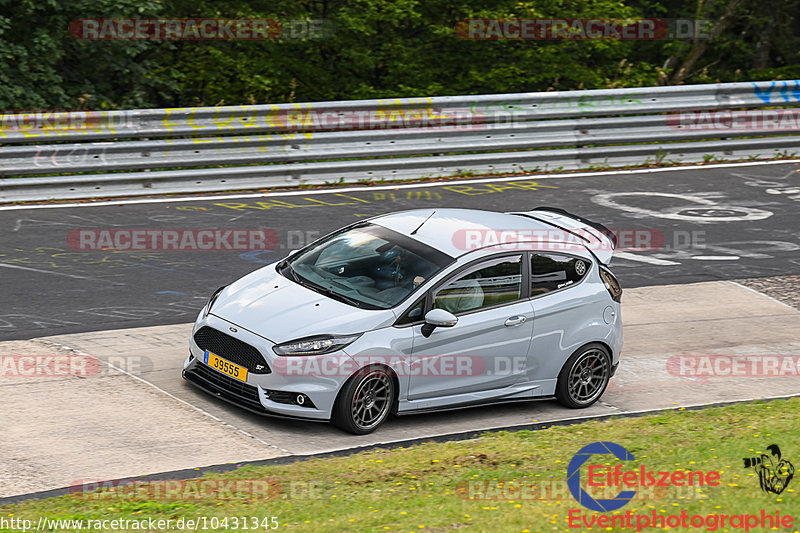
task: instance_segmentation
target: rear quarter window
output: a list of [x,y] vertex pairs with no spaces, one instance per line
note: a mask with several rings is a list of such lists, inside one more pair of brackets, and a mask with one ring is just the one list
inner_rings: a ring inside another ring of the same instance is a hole
[[531,297],[537,296],[569,287],[578,283],[584,278],[591,268],[591,262],[583,258],[561,254],[531,253]]

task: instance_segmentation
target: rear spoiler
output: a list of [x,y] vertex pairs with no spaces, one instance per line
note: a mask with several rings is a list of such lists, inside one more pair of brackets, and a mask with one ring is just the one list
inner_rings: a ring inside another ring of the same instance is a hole
[[617,246],[617,236],[604,225],[571,213],[561,208],[549,207],[536,207],[530,211],[511,213],[534,219],[571,234],[579,238],[583,243],[601,263],[608,265],[611,260],[614,250]]

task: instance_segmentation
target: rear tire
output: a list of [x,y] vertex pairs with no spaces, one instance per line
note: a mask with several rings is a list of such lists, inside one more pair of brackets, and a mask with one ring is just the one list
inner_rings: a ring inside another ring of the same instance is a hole
[[373,365],[357,372],[344,386],[334,406],[331,420],[333,424],[347,432],[359,435],[371,433],[385,421],[392,409],[395,396],[395,384],[393,378],[384,367]]
[[595,403],[603,394],[608,384],[611,374],[611,359],[608,349],[600,343],[591,343],[582,347],[572,354],[563,367],[559,375],[556,388],[556,398],[559,403],[570,408],[586,408]]

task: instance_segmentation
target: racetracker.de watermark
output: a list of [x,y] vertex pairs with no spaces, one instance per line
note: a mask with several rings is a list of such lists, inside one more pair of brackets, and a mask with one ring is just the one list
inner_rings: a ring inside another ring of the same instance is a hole
[[393,355],[331,355],[323,356],[314,355],[310,356],[279,356],[272,364],[272,370],[277,374],[283,376],[314,376],[323,377],[338,376],[349,377],[357,372],[369,372],[371,365],[379,364],[390,367],[398,376],[437,377],[507,376],[517,375],[523,372],[527,365],[527,358],[523,356],[504,356],[494,357],[489,361],[481,356],[471,355],[436,355],[420,356],[412,358]]
[[[493,501],[560,501],[570,499],[570,492],[566,480],[526,480],[517,478],[505,480],[472,479],[460,482],[456,486],[456,495],[466,500]],[[668,499],[707,499],[706,495],[697,491],[694,487],[689,485],[673,486],[659,486],[651,485],[638,488],[632,501],[645,502]],[[612,499],[619,493],[619,487],[609,486],[592,489],[593,497]]]
[[0,113],[0,137],[5,137],[7,133],[19,132],[26,137],[53,136],[60,136],[72,132],[85,133],[119,129],[134,128],[138,123],[138,115],[133,111],[117,111],[113,112],[60,109],[21,109],[17,110],[5,110]]
[[272,229],[240,229],[236,230],[214,229],[74,229],[67,234],[66,241],[69,248],[74,250],[89,251],[235,251],[272,250],[278,246],[278,234]]
[[[496,118],[490,113],[480,113],[467,108],[456,108],[440,109],[428,106],[416,106],[412,105],[408,107],[390,106],[374,109],[297,109],[281,110],[260,115],[253,113],[248,114],[246,110],[238,116],[232,116],[230,122],[214,121],[218,125],[225,125],[237,121],[249,127],[257,127],[261,124],[271,127],[295,131],[366,130],[421,128],[445,131],[480,130],[489,127]],[[509,118],[503,114],[502,119]]]
[[325,19],[312,19],[282,20],[270,18],[160,18],[156,19],[138,18],[81,18],[70,21],[69,32],[72,37],[82,40],[262,40],[322,39],[330,37],[333,33],[333,23]]
[[84,378],[96,375],[100,369],[100,361],[93,356],[72,354],[68,355],[31,355],[0,355],[0,378],[48,378],[79,377]]
[[460,19],[455,26],[455,34],[462,39],[479,40],[654,40],[677,39],[710,39],[711,21],[703,19],[621,18],[513,18],[503,19],[497,18]]
[[735,110],[692,111],[670,112],[666,117],[667,124],[671,129],[692,130],[748,131],[800,131],[800,110],[792,109],[773,109],[769,110]]
[[85,499],[153,500],[181,501],[194,500],[270,500],[278,498],[282,493],[282,486],[277,480],[267,479],[202,479],[138,481],[111,480],[107,481],[86,479],[73,481],[68,490],[73,497]]
[[800,356],[794,355],[780,355],[770,354],[768,355],[673,355],[666,361],[666,368],[668,373],[675,376],[705,378],[738,377],[800,377]]
[[[452,243],[457,249],[466,251],[495,246],[505,250],[524,249],[534,246],[542,249],[563,250],[565,244],[585,246],[593,250],[642,251],[651,251],[663,249],[665,245],[665,234],[659,230],[649,229],[616,229],[605,231],[578,229],[563,230],[557,229],[529,230],[508,228],[510,229],[459,229],[453,234]],[[616,242],[615,246],[610,239],[598,239],[598,234],[615,237]]]
[[20,379],[59,378],[66,378],[70,377],[85,378],[124,374],[135,374],[151,371],[154,367],[153,362],[149,357],[137,355],[111,356],[102,361],[94,356],[75,353],[59,355],[38,355],[34,354],[16,355],[0,355],[0,378]]

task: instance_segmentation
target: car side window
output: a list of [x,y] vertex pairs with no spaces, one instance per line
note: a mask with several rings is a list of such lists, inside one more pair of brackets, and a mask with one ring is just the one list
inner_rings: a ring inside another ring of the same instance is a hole
[[462,313],[509,303],[521,298],[522,290],[522,255],[498,258],[479,265],[449,281],[435,292],[433,307],[444,309],[456,315]]
[[581,281],[589,270],[591,264],[588,260],[577,257],[558,254],[532,253],[531,258],[531,297],[533,297],[567,287]]
[[420,321],[424,318],[425,300],[426,302],[425,296],[423,296],[402,315],[394,325],[405,325],[414,323]]

